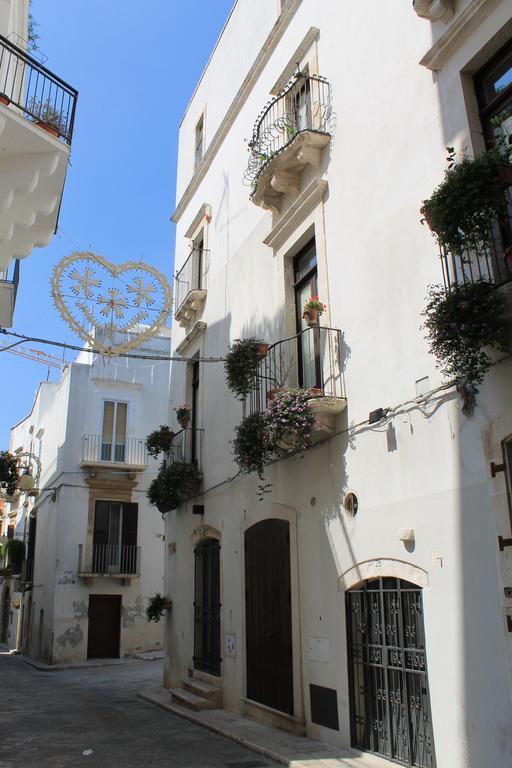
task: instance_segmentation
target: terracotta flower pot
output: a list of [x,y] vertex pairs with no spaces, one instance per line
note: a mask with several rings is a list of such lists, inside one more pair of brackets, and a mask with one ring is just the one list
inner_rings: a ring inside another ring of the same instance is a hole
[[314,326],[318,324],[319,310],[311,308],[303,312],[303,318],[306,322],[309,327]]
[[178,418],[178,422],[182,429],[187,429],[190,423],[190,416],[183,416],[180,418]]
[[45,122],[46,121],[37,120],[36,122],[39,127],[40,127],[51,135],[57,138],[59,137],[59,130],[49,123]]
[[322,397],[323,395],[323,391],[321,388],[315,387],[310,387],[308,390],[310,396],[313,397]]
[[267,343],[260,343],[258,349],[258,353],[260,357],[262,359],[266,357],[268,353],[269,349],[269,344]]
[[5,105],[8,106],[11,102],[10,98],[6,95],[2,93],[0,93],[0,103]]
[[165,599],[163,603],[163,607],[165,610],[169,610],[172,609],[172,600],[168,599]]
[[273,399],[275,395],[286,390],[286,387],[278,387],[268,390],[266,395],[267,403]]

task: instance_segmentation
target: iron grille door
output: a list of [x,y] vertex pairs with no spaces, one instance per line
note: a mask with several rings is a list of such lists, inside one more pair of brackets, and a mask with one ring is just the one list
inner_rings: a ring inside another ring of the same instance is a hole
[[362,587],[348,591],[346,597],[352,746],[379,754],[404,765],[417,768],[435,768],[435,753],[430,711],[421,588],[408,582],[392,578],[367,580]]
[[194,668],[215,675],[220,675],[220,568],[220,543],[213,539],[205,539],[198,544],[195,550],[195,591],[194,614]]

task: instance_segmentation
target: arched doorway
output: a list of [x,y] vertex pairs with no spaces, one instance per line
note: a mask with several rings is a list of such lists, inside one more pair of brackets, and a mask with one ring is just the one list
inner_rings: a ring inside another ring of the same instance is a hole
[[10,615],[10,604],[11,600],[10,595],[10,591],[9,587],[6,587],[4,594],[2,606],[1,625],[1,633],[0,640],[3,644],[7,643],[8,632],[8,628]]
[[195,589],[194,612],[194,668],[219,677],[221,664],[220,645],[220,543],[217,539],[207,538],[199,542],[195,548]]
[[422,598],[422,588],[399,578],[373,578],[346,592],[348,657],[350,693],[351,737],[352,746],[378,754],[407,766],[422,768],[435,768],[435,756],[430,709]]
[[247,698],[288,714],[293,714],[293,665],[292,642],[290,542],[289,522],[281,519],[266,519],[248,528],[245,534],[245,587]]

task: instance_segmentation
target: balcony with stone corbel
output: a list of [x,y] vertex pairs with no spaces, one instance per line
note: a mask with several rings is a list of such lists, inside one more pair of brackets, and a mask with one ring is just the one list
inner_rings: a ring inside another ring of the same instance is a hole
[[6,270],[13,260],[28,257],[34,247],[47,245],[55,231],[69,159],[77,97],[77,91],[51,72],[38,61],[0,34],[0,270]]
[[301,188],[301,175],[307,167],[320,168],[324,150],[330,144],[335,122],[331,102],[331,90],[328,81],[324,78],[299,72],[285,88],[266,105],[257,119],[249,145],[250,157],[244,180],[251,188],[251,201],[260,207],[280,213],[283,196],[290,192],[298,196]]
[[200,316],[207,296],[207,281],[209,265],[209,250],[193,248],[184,264],[177,273],[175,279],[175,318],[182,327],[187,327]]

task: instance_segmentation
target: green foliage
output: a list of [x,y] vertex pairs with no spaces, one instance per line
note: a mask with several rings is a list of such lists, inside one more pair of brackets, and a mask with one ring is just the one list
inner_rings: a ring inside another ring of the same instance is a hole
[[266,432],[266,422],[263,414],[259,413],[255,413],[243,419],[241,423],[235,428],[235,438],[233,442],[233,450],[234,458],[239,467],[242,471],[247,473],[256,472],[261,480],[263,480],[264,465],[270,460],[272,453],[272,448],[269,444]]
[[29,0],[28,28],[28,52],[33,53],[39,48],[37,43],[40,38],[40,36],[37,31],[39,24],[34,18],[32,12],[32,0]]
[[147,494],[150,504],[157,507],[159,511],[163,514],[176,508],[184,501],[198,492],[202,478],[195,464],[186,462],[175,462],[167,466],[164,461],[157,476],[150,485]]
[[18,470],[16,457],[7,451],[0,451],[0,487],[4,489],[7,495],[13,495],[18,485],[19,480],[18,475]]
[[6,565],[15,573],[21,573],[22,566],[25,555],[25,543],[19,539],[12,538],[7,540],[2,547],[2,556],[6,561]]
[[430,349],[437,359],[438,365],[445,375],[455,380],[464,400],[463,412],[470,416],[474,409],[479,388],[492,362],[485,348],[499,345],[504,333],[504,322],[502,317],[504,302],[503,296],[485,281],[471,284],[455,285],[447,292],[441,286],[434,286],[430,288],[427,305],[423,313]]
[[264,342],[254,337],[244,339],[238,339],[233,342],[227,355],[225,363],[226,380],[229,387],[239,400],[245,400],[253,387],[258,373],[261,357],[259,351],[259,345]]
[[166,425],[161,425],[159,428],[150,433],[146,439],[146,447],[148,454],[154,458],[157,458],[160,453],[167,453],[170,451],[175,433]]
[[148,622],[153,621],[157,624],[160,620],[161,616],[162,616],[166,606],[167,600],[158,593],[156,593],[153,597],[148,600],[148,604],[146,608],[146,618]]
[[442,182],[428,199],[424,201],[420,212],[441,246],[453,254],[462,256],[469,246],[474,250],[481,252],[491,247],[493,236],[491,226],[493,220],[503,220],[506,214],[506,204],[503,192],[504,186],[500,170],[510,161],[510,148],[499,147],[471,159],[465,155],[460,163],[455,163],[455,153],[452,147],[447,148],[449,154],[447,158],[449,164]]

